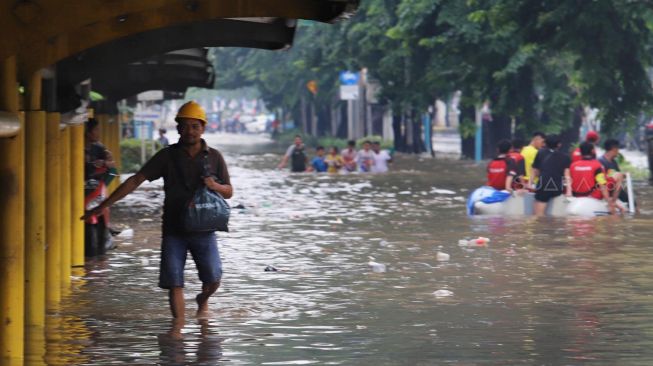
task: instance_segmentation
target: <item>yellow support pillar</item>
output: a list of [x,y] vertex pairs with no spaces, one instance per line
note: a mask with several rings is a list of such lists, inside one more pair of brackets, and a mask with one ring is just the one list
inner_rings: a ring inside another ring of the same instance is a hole
[[61,286],[67,288],[71,282],[71,240],[72,236],[71,231],[72,226],[71,221],[71,163],[71,151],[70,147],[71,143],[71,128],[67,125],[61,132],[61,137],[60,152],[61,158],[60,162],[61,172],[61,183],[60,187],[61,197],[60,209],[61,223]]
[[25,211],[25,265],[26,269],[25,276],[26,326],[44,326],[45,314],[45,266],[46,262],[45,243],[46,230],[45,187],[46,153],[45,149],[46,135],[46,117],[45,112],[40,110],[41,78],[40,73],[36,73],[30,82],[28,91],[29,97],[29,110],[26,114],[25,133],[25,200],[26,204]]
[[[7,365],[21,364],[23,360],[24,334],[24,210],[25,206],[24,197],[24,132],[22,126],[19,135],[9,138],[0,138],[0,197],[0,364]],[[15,55],[0,61],[0,110],[9,112],[18,113],[19,105],[16,60]]]
[[61,301],[61,255],[62,251],[61,246],[62,233],[61,226],[61,174],[62,176],[60,147],[61,143],[60,118],[60,113],[47,113],[46,142],[46,201],[46,241],[47,245],[46,252],[46,296],[48,308],[53,308]]
[[85,249],[84,222],[79,219],[84,213],[84,124],[70,126],[71,140],[70,160],[71,168],[71,241],[71,263],[73,267],[84,266]]
[[46,113],[41,110],[41,76],[39,71],[32,76],[27,88],[28,104],[29,111],[26,112],[25,135],[25,269],[25,357],[28,364],[37,364],[39,359],[43,360],[45,349],[41,341],[44,337],[46,294],[45,280],[46,260],[46,190],[45,186],[46,176]]
[[45,186],[45,111],[32,110],[26,112],[25,135],[25,160],[25,177],[26,181],[25,190],[25,215],[26,219],[25,226],[25,231],[26,279],[25,295],[26,305],[26,326],[43,326],[45,315]]

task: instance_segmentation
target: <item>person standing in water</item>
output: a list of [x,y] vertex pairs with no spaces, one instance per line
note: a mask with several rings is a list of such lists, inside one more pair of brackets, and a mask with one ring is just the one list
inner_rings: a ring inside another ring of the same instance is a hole
[[357,152],[355,148],[356,144],[355,140],[349,140],[347,148],[342,151],[341,155],[343,162],[343,172],[356,172],[356,160]]
[[381,150],[381,144],[377,141],[372,142],[372,150],[374,154],[374,162],[372,166],[371,172],[376,173],[384,173],[389,171],[388,164],[392,162],[392,156],[385,150]]
[[[197,102],[190,101],[180,108],[175,119],[180,137],[179,142],[157,152],[139,171],[124,182],[105,200],[97,207],[85,213],[82,219],[94,215],[100,215],[103,210],[133,191],[146,180],[152,181],[163,177],[165,195],[163,211],[161,257],[159,287],[168,289],[170,309],[174,318],[181,319],[185,318],[184,285],[184,270],[187,253],[189,250],[197,267],[199,277],[202,283],[202,290],[195,298],[198,308],[197,316],[205,316],[208,311],[208,299],[220,286],[222,274],[222,266],[215,232],[205,233],[188,232],[182,227],[180,214],[186,205],[192,198],[195,191],[203,185],[227,198],[231,197],[233,192],[226,164],[220,152],[208,146],[202,138],[207,122],[205,111]],[[203,176],[204,160],[208,160],[209,176]]]
[[338,153],[338,149],[336,146],[332,146],[329,150],[329,152],[326,157],[325,160],[328,166],[327,173],[338,173],[343,166],[343,162],[341,157]]
[[356,158],[356,162],[359,168],[359,172],[370,172],[373,167],[374,163],[374,153],[371,149],[371,142],[368,140],[363,143],[363,149],[357,152]]
[[308,159],[305,153],[305,148],[302,139],[300,135],[296,135],[294,139],[294,144],[289,146],[287,150],[278,166],[278,169],[283,169],[287,164],[290,159],[291,164],[290,168],[291,172],[302,172],[306,171],[307,167]]
[[543,133],[538,131],[533,133],[532,138],[529,145],[523,148],[520,152],[524,159],[524,164],[525,174],[523,177],[523,183],[528,184],[535,185],[536,181],[531,177],[531,169],[538,151],[544,147],[545,143],[546,135]]
[[323,146],[318,146],[316,149],[316,156],[312,159],[311,164],[311,170],[320,173],[327,172],[328,166],[327,161],[326,163],[324,154],[325,150]]
[[531,177],[533,181],[537,182],[535,189],[535,195],[534,212],[536,216],[543,216],[547,208],[549,202],[556,197],[562,195],[566,188],[570,195],[570,169],[571,159],[569,155],[560,152],[561,142],[557,136],[547,136],[546,141],[546,148],[542,149],[538,152],[532,165]]

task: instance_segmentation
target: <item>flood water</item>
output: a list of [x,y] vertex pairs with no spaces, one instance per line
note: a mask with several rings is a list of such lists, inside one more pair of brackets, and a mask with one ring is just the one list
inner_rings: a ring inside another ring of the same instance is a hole
[[[465,200],[470,190],[482,183],[484,169],[467,162],[399,156],[388,175],[336,175],[292,174],[274,169],[280,154],[241,154],[247,147],[224,147],[235,191],[231,206],[242,205],[245,209],[233,209],[229,234],[221,233],[219,241],[224,270],[223,285],[210,302],[210,319],[194,319],[194,297],[201,286],[191,260],[186,267],[187,320],[181,327],[182,339],[170,338],[171,324],[166,291],[157,288],[160,234],[159,221],[162,198],[159,181],[145,186],[114,207],[113,220],[115,226],[134,228],[134,238],[124,240],[103,259],[92,262],[73,280],[73,290],[58,310],[49,316],[44,353],[48,365],[181,365],[185,364],[280,365],[304,364],[385,365],[653,365],[653,255],[650,248],[653,231],[653,190],[643,183],[635,183],[642,214],[636,217],[582,219],[470,218],[465,215]],[[488,247],[460,248],[459,238],[489,236]],[[367,264],[370,256],[387,267],[387,272],[374,273]],[[438,246],[452,257],[447,263],[435,260]],[[278,268],[276,273],[263,271],[268,264]]]

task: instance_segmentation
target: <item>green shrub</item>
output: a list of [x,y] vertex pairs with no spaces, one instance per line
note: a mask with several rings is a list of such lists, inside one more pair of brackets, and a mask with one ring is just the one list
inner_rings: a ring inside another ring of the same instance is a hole
[[382,150],[383,149],[391,149],[395,146],[394,145],[393,141],[389,140],[383,140],[382,136],[374,135],[371,135],[367,136],[357,140],[357,149],[360,149],[365,141],[376,142],[380,142]]
[[622,154],[619,154],[616,159],[622,172],[626,172],[630,173],[633,180],[645,180],[649,178],[649,169],[643,168],[639,168],[633,165],[627,160],[625,158]]
[[[141,139],[125,139],[120,141],[121,161],[122,166],[121,173],[136,173],[141,167]],[[153,156],[152,147],[154,143],[155,151],[157,151],[162,147],[159,143],[153,140],[145,140],[145,157],[146,161]]]
[[335,146],[340,150],[344,149],[347,145],[347,140],[333,137],[323,137],[319,139],[318,140],[318,144],[324,147],[328,150],[330,147]]

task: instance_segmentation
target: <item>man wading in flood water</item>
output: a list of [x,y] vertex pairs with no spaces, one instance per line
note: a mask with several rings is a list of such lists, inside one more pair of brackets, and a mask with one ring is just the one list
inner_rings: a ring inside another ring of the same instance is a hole
[[[144,165],[140,171],[125,181],[105,200],[98,207],[86,212],[83,218],[93,215],[100,215],[103,210],[133,191],[146,179],[150,181],[163,177],[165,194],[162,230],[161,259],[159,286],[169,290],[169,301],[173,318],[184,319],[185,309],[183,292],[184,282],[183,275],[187,252],[190,251],[195,262],[202,285],[202,292],[196,296],[198,307],[198,316],[205,316],[208,310],[208,299],[219,287],[222,274],[221,262],[215,233],[198,233],[186,232],[181,225],[181,215],[185,206],[191,199],[195,190],[203,184],[212,190],[219,193],[225,198],[230,198],[233,192],[226,164],[222,156],[218,151],[207,146],[202,137],[207,121],[205,112],[199,104],[192,101],[181,106],[175,119],[180,137],[179,142],[161,150]],[[211,176],[202,178],[204,155],[208,153],[208,160]]]

